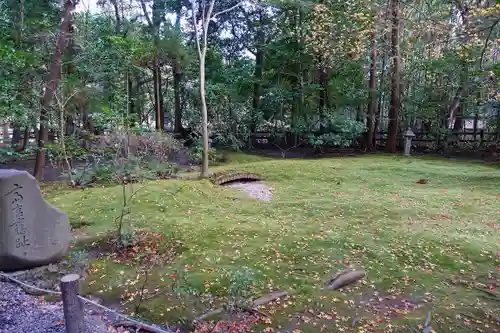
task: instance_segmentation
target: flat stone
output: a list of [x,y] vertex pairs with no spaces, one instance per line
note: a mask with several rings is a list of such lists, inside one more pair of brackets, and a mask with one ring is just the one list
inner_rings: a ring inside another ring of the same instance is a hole
[[280,298],[288,296],[288,293],[280,290],[277,290],[261,297],[253,301],[252,304],[255,307],[267,304]]
[[365,271],[360,270],[356,271],[344,270],[339,273],[334,277],[330,279],[329,280],[326,284],[327,289],[334,290],[339,289],[350,284],[355,282],[361,279],[366,275]]
[[69,220],[67,214],[61,211],[45,201],[40,191],[39,185],[35,178],[25,171],[6,169],[0,171],[0,270],[11,271],[28,269],[41,266],[59,261],[66,254],[71,238]]

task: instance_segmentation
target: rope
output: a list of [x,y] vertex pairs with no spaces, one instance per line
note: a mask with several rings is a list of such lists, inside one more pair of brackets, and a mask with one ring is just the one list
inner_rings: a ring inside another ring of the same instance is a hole
[[39,288],[35,286],[29,285],[8,275],[1,272],[0,271],[0,276],[1,276],[16,283],[20,285],[43,293],[57,295],[61,295],[61,292],[53,291],[40,288]]
[[[129,322],[133,323],[137,325],[139,329],[145,329],[155,333],[171,333],[171,332],[163,330],[159,328],[140,322],[125,315],[119,313],[102,305],[83,297],[79,295],[77,297],[83,301],[91,304],[108,312],[110,312],[123,319]],[[15,283],[20,285],[43,293],[55,295],[61,295],[61,292],[39,288],[35,286],[27,284],[7,274],[0,272],[0,277],[3,277]]]

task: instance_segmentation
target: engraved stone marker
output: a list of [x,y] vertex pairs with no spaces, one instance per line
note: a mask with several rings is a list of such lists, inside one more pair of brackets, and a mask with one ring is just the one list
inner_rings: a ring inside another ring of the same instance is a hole
[[25,171],[8,169],[0,171],[0,270],[17,270],[33,268],[57,261],[63,257],[68,248],[71,237],[68,215],[46,202],[43,198],[38,184],[35,178]]

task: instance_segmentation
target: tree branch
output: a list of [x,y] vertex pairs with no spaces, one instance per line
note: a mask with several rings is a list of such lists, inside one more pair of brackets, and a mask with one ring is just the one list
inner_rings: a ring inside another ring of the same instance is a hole
[[496,25],[500,22],[500,18],[498,19],[497,19],[491,27],[487,37],[483,48],[481,53],[480,62],[480,68],[481,70],[485,69],[483,67],[484,57],[487,47],[489,40]]
[[213,16],[209,19],[214,19],[218,16],[233,10],[240,6],[245,2],[243,0],[235,5],[229,8],[216,13],[212,15]]
[[147,21],[150,28],[154,27],[148,13],[147,14],[147,9],[144,0],[141,0],[140,3],[141,3],[141,7],[144,13],[144,15]]

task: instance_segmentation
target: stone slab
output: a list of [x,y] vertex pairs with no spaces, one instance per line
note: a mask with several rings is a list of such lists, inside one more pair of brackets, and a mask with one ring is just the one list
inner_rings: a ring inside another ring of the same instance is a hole
[[71,238],[69,220],[67,214],[61,211],[45,201],[41,193],[38,183],[35,178],[26,171],[8,169],[0,171],[0,270],[11,271],[37,267],[58,261],[64,256],[68,248]]

